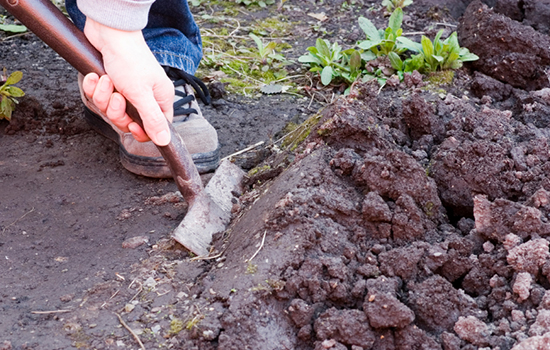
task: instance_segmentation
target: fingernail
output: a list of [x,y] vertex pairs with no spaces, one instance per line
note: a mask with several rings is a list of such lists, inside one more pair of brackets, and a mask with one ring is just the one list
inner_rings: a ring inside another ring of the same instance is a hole
[[161,146],[163,146],[168,145],[168,144],[170,141],[170,134],[166,131],[164,130],[156,134],[157,138],[157,144]]
[[118,98],[114,95],[111,100],[110,105],[111,109],[119,111],[121,107],[121,102],[119,98]]
[[100,79],[100,90],[103,91],[108,91],[110,86],[109,87],[109,82],[105,79]]

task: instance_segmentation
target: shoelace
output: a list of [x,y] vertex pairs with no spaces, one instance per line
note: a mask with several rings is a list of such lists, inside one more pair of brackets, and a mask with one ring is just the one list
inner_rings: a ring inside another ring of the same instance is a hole
[[[210,92],[205,84],[198,78],[181,70],[170,67],[164,67],[167,74],[174,82],[174,86],[177,87],[183,86],[188,84],[193,87],[197,95],[206,105],[210,104],[211,100]],[[173,104],[174,111],[174,121],[186,121],[190,113],[198,113],[195,108],[189,108],[183,107],[196,99],[193,95],[188,95],[185,91],[177,90],[176,88],[175,94],[182,98]],[[176,117],[184,117],[183,119]]]

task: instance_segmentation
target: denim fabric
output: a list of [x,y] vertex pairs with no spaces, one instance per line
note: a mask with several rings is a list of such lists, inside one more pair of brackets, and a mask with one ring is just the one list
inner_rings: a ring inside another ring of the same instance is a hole
[[[152,6],[149,15],[147,26],[142,30],[147,43],[153,53],[161,65],[181,69],[190,74],[194,74],[202,57],[202,43],[199,29],[193,18],[188,6],[187,0],[157,0]],[[76,0],[66,0],[66,8],[73,22],[83,31],[86,17],[78,8],[76,4]]]

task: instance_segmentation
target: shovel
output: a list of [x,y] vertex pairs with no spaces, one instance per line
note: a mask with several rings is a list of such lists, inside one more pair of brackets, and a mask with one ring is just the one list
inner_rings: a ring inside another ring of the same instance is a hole
[[[188,205],[188,211],[184,219],[178,226],[172,235],[174,239],[196,255],[203,256],[208,255],[213,234],[224,231],[231,218],[231,213],[233,193],[242,193],[241,182],[244,172],[229,161],[223,161],[206,187],[204,188],[199,174],[189,152],[180,136],[170,123],[171,141],[167,146],[157,146],[161,154],[167,162],[179,190]],[[101,54],[90,44],[82,32],[52,4],[51,0],[0,0],[0,4],[83,75],[94,72],[101,76],[106,74],[103,66]],[[143,123],[135,107],[127,102],[126,113],[138,124],[143,127]]]

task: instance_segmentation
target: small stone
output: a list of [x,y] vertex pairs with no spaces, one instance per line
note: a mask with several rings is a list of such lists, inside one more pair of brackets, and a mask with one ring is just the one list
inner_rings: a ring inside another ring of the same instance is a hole
[[144,283],[144,286],[154,288],[157,284],[157,283],[153,277],[149,277]]
[[124,309],[126,313],[130,313],[135,307],[136,306],[130,303],[129,303],[125,305]]
[[488,241],[483,244],[483,248],[485,252],[489,252],[488,253],[493,251],[495,247],[491,242]]
[[122,243],[122,248],[129,249],[134,249],[148,242],[148,238],[145,236],[135,236],[137,237],[133,237],[126,240]]
[[74,297],[75,296],[71,294],[67,294],[62,296],[61,295],[60,300],[63,302],[67,302],[71,301]]

